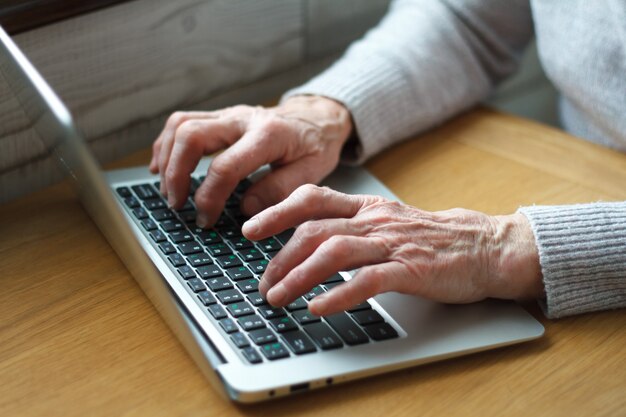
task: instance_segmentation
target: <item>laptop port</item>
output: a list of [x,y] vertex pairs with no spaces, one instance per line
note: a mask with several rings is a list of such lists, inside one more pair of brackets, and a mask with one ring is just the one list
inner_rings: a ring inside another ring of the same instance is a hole
[[291,385],[290,389],[290,393],[292,393],[306,391],[309,389],[310,385],[309,383],[300,383],[302,384],[297,384]]

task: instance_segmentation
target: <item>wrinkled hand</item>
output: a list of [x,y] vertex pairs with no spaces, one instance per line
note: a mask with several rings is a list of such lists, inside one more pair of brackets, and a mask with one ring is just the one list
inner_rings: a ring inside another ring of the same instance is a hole
[[154,144],[150,170],[161,175],[161,191],[168,199],[168,204],[176,209],[182,206],[187,198],[191,175],[202,156],[226,149],[213,159],[205,179],[196,192],[195,201],[198,210],[197,223],[202,227],[214,224],[222,211],[226,200],[240,181],[265,164],[271,164],[272,172],[248,189],[242,201],[242,211],[250,216],[269,206],[282,200],[303,183],[318,183],[336,167],[342,147],[348,138],[352,127],[349,113],[344,106],[332,100],[316,96],[297,96],[289,99],[281,105],[271,108],[238,106],[210,112],[176,112],[168,120],[162,132]]
[[543,291],[537,251],[529,224],[523,215],[491,216],[470,210],[456,209],[438,212],[428,212],[380,197],[363,195],[353,196],[307,184],[299,188],[284,201],[261,212],[244,224],[243,234],[251,240],[262,239],[291,227],[298,226],[292,238],[270,262],[260,282],[259,290],[273,306],[284,306],[337,272],[362,267],[350,281],[314,298],[308,309],[316,315],[326,315],[347,309],[377,294],[393,291],[450,303],[469,303],[490,297],[511,299],[539,297]]

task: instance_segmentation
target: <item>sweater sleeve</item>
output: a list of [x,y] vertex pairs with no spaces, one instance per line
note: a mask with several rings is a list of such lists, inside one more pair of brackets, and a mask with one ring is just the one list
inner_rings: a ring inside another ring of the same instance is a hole
[[344,155],[344,162],[361,163],[378,152],[394,143],[425,130],[470,107],[486,97],[496,83],[516,69],[522,51],[533,34],[532,19],[528,0],[442,0],[438,1],[398,0],[393,2],[388,13],[377,27],[368,32],[363,39],[353,44],[342,57],[327,70],[303,85],[287,92],[283,99],[294,95],[309,94],[325,96],[339,101],[349,109],[353,118],[357,140],[349,156]]
[[546,297],[540,303],[547,317],[554,318],[594,311],[626,307],[626,201],[613,203],[598,203],[561,206],[537,206],[523,207],[518,210],[529,219],[537,244],[545,287]]

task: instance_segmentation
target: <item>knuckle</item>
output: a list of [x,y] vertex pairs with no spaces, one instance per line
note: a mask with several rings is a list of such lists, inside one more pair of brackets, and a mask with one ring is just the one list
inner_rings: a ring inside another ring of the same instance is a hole
[[297,188],[294,194],[296,197],[304,203],[311,203],[318,198],[321,193],[321,188],[313,184],[305,184]]
[[378,294],[384,291],[385,283],[385,276],[384,272],[381,267],[375,265],[369,267],[367,274],[363,279],[364,285],[366,289],[369,294]]
[[236,164],[234,159],[230,158],[225,154],[221,154],[212,161],[210,167],[210,171],[215,177],[220,178],[226,178],[231,177],[232,173],[236,171]]
[[196,121],[192,120],[188,120],[181,123],[176,130],[175,137],[175,141],[184,145],[192,145],[196,143],[201,138],[202,134],[202,130],[200,125]]
[[185,112],[181,111],[175,111],[169,116],[167,120],[166,125],[173,126],[177,126],[181,123],[186,120],[187,116]]
[[333,235],[322,244],[322,250],[327,253],[331,256],[338,258],[346,258],[352,256],[352,247],[348,239],[342,236]]
[[308,238],[313,238],[322,234],[323,232],[323,228],[320,222],[316,221],[308,221],[299,226],[296,230],[297,237],[301,243]]

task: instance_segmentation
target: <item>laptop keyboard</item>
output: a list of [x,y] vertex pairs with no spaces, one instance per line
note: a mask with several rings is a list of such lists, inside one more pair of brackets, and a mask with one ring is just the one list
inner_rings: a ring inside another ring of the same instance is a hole
[[322,318],[312,315],[307,308],[308,302],[316,296],[346,282],[341,275],[336,274],[283,308],[272,307],[263,299],[258,291],[259,280],[270,260],[290,238],[294,230],[287,230],[273,237],[255,242],[247,240],[241,233],[241,226],[248,219],[239,210],[240,198],[251,183],[247,180],[242,181],[227,201],[224,212],[212,229],[200,229],[195,224],[196,216],[193,195],[204,177],[191,178],[190,197],[180,211],[170,210],[159,192],[159,183],[145,183],[116,189],[118,195],[135,220],[158,248],[162,256],[172,267],[209,316],[222,331],[224,335],[249,363],[254,364],[322,351],[396,338],[399,333],[366,301],[346,311]]

